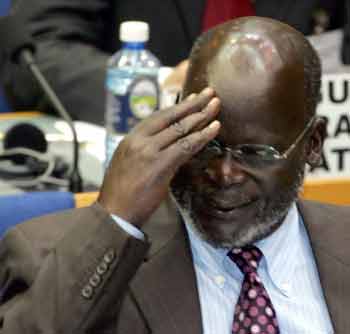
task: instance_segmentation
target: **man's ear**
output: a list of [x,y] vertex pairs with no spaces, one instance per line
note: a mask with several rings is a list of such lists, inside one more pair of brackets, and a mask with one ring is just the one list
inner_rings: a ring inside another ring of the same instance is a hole
[[312,127],[311,134],[309,138],[307,150],[307,163],[312,167],[316,167],[320,164],[322,156],[323,147],[324,141],[327,135],[326,123],[325,119],[321,117],[317,117]]

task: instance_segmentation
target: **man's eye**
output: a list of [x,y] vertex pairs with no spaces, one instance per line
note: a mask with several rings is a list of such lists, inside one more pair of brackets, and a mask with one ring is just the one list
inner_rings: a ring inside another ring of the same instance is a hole
[[260,150],[254,147],[244,146],[245,147],[240,147],[239,150],[241,153],[241,154],[249,156],[263,156],[265,153],[265,151],[260,149]]
[[211,153],[214,154],[219,155],[223,153],[221,148],[217,146],[213,146],[209,148]]

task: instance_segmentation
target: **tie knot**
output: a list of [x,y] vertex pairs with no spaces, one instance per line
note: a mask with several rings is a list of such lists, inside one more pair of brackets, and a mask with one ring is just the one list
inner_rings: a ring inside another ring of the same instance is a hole
[[258,248],[254,246],[244,246],[246,247],[238,248],[234,248],[230,251],[229,251],[228,255],[233,262],[237,265],[243,274],[247,274],[252,272],[256,272],[260,261],[263,255],[259,248]]

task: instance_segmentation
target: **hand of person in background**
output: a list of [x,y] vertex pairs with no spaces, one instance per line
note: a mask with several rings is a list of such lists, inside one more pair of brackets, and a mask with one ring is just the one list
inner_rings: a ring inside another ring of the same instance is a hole
[[119,145],[113,157],[104,179],[98,201],[110,214],[114,214],[139,227],[144,223],[160,204],[167,195],[170,182],[180,166],[186,162],[219,133],[220,123],[214,120],[219,112],[220,101],[216,96],[212,88],[206,88],[198,95],[192,94],[181,103],[167,109],[157,111],[151,116],[138,124],[123,140]]

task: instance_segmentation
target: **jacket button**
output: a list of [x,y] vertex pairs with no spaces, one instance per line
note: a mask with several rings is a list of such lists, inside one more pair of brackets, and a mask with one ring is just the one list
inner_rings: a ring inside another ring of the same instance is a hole
[[104,255],[103,260],[108,264],[112,263],[115,258],[116,255],[114,250],[112,249],[110,250]]
[[98,274],[94,274],[89,280],[89,282],[92,287],[96,287],[99,286],[100,282],[101,282],[101,278]]
[[90,299],[92,297],[93,293],[93,288],[89,285],[87,285],[82,289],[81,294],[85,299]]
[[97,267],[97,269],[96,270],[99,275],[103,275],[108,269],[108,267],[106,263],[105,262],[101,262]]

